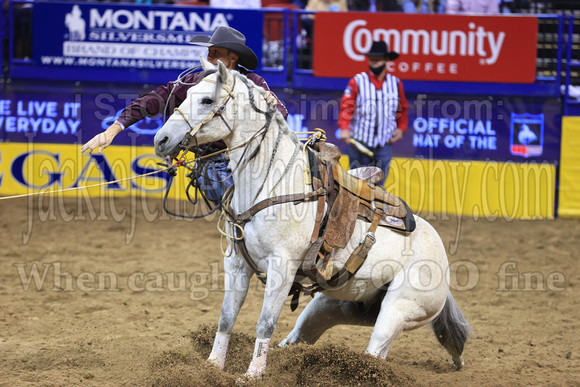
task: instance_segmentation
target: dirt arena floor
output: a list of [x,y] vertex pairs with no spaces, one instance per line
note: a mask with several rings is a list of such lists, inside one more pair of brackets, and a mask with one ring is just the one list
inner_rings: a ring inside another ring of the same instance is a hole
[[[135,198],[114,199],[35,199],[0,200],[0,386],[123,386],[234,386],[249,364],[263,292],[255,278],[234,330],[225,371],[219,371],[205,362],[212,344],[222,300],[220,237],[214,220],[181,221],[162,213],[158,200]],[[458,372],[451,370],[451,361],[428,327],[404,333],[393,343],[387,361],[363,355],[373,328],[341,325],[332,329],[315,345],[272,350],[265,379],[248,385],[271,386],[350,386],[533,385],[556,386],[580,386],[580,221],[561,219],[545,221],[512,221],[433,216],[429,220],[440,233],[458,273],[453,282],[455,299],[474,329],[464,352],[465,368]],[[303,297],[297,313],[285,306],[272,341],[280,342],[290,331],[308,299]]]

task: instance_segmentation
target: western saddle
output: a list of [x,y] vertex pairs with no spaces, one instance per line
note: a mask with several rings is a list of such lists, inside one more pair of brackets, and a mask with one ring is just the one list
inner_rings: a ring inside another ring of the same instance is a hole
[[[317,206],[315,227],[311,236],[311,245],[296,276],[306,276],[314,283],[309,287],[295,281],[290,292],[292,296],[291,309],[296,310],[300,293],[311,295],[317,292],[342,286],[359,270],[376,241],[375,232],[378,226],[387,227],[399,232],[410,233],[416,228],[412,212],[403,200],[385,190],[383,186],[374,185],[384,179],[384,174],[378,167],[361,167],[347,172],[338,164],[342,153],[335,145],[321,141],[315,141],[306,146],[310,168],[306,170],[306,179],[313,187],[314,191],[307,194],[284,195],[266,199],[256,204],[249,210],[229,220],[242,227],[236,227],[235,247],[258,276],[261,281],[265,283],[265,278],[248,254],[243,238],[242,226],[258,212],[272,205],[292,202],[296,204],[305,201],[317,200]],[[362,240],[352,253],[343,268],[335,268],[332,261],[335,249],[345,248],[353,235],[357,218],[371,223]]]

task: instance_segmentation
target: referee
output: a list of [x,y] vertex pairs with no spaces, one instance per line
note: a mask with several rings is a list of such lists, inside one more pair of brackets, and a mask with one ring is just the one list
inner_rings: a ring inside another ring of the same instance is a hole
[[[341,101],[338,125],[340,129],[340,139],[349,144],[348,152],[351,169],[363,166],[376,166],[382,169],[386,180],[392,155],[392,145],[401,139],[408,126],[408,105],[404,92],[402,81],[387,72],[387,62],[398,58],[399,54],[395,52],[389,52],[387,45],[384,41],[375,41],[367,54],[369,69],[354,76],[348,83]],[[373,156],[367,152],[363,152],[351,143],[351,139],[356,141],[372,152]],[[377,184],[385,184],[384,180]]]

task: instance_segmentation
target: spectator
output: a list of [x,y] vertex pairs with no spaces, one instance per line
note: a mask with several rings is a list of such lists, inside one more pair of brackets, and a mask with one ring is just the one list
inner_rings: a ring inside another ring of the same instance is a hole
[[[368,11],[371,12],[381,11],[382,12],[402,12],[403,10],[402,5],[403,1],[399,2],[399,0],[369,0],[369,7]],[[406,3],[409,0],[405,0]]]
[[470,13],[485,14],[498,14],[499,12],[498,0],[447,0],[447,13],[450,14]]
[[307,1],[305,0],[292,0],[292,2],[290,4],[300,8],[300,9],[304,9],[306,7],[307,3]]
[[367,11],[369,8],[369,0],[347,0],[347,4],[348,10],[353,11]]
[[309,0],[304,10],[311,11],[333,11],[335,12],[340,11],[344,12],[348,11],[347,0]]
[[[408,106],[405,96],[402,83],[398,78],[388,73],[386,65],[388,61],[398,59],[399,53],[389,52],[387,45],[384,41],[375,41],[367,54],[369,69],[354,76],[349,82],[341,100],[339,117],[340,139],[349,145],[348,153],[351,169],[369,165],[376,166],[382,169],[386,177],[388,173],[392,154],[392,145],[402,139],[403,135],[407,128],[408,120],[407,114]],[[360,150],[352,143],[351,139],[360,143],[374,154],[371,156]],[[384,180],[378,184],[384,184]]]
[[349,0],[349,10],[367,10],[370,12],[395,12],[416,13],[422,10],[423,4],[423,0]]
[[514,0],[500,0],[498,1],[499,5],[499,12],[508,14],[513,13],[515,8],[515,4]]
[[446,0],[418,0],[417,8],[420,13],[445,13],[446,5]]
[[261,0],[210,0],[209,3],[210,7],[220,8],[237,9],[259,9],[262,7]]

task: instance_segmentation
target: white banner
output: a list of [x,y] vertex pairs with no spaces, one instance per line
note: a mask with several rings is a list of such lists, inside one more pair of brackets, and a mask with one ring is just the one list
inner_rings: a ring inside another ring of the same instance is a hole
[[154,44],[107,43],[101,42],[67,41],[63,43],[63,55],[71,57],[117,58],[146,59],[162,59],[185,60],[199,60],[200,55],[205,55],[207,48],[197,46]]

